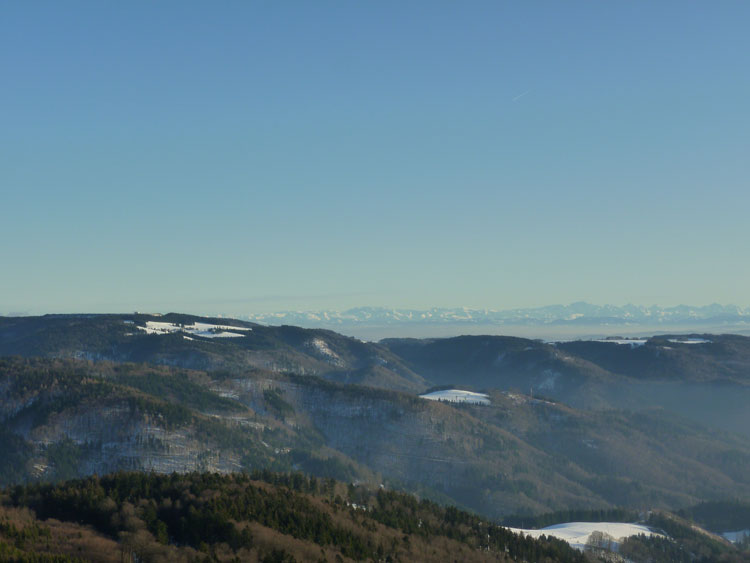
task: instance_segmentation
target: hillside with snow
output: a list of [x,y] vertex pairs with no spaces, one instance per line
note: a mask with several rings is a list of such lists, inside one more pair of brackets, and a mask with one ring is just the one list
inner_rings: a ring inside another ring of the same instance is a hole
[[[245,333],[253,328],[238,326],[213,324],[209,323],[195,322],[191,324],[178,324],[167,322],[147,320],[143,326],[138,325],[134,325],[137,329],[149,334],[160,334],[183,333],[187,335],[196,336],[206,338],[223,338],[240,337],[245,336]],[[133,324],[132,321],[126,321],[126,324]]]
[[484,393],[479,393],[456,389],[448,389],[446,390],[440,390],[420,395],[420,398],[436,401],[442,401],[454,403],[462,403],[486,405],[490,405],[490,400],[488,395]]
[[[541,529],[530,529],[510,528],[512,531],[536,538],[543,536],[554,537],[565,541],[576,549],[583,550],[590,544],[593,535],[597,542],[606,542],[607,548],[612,551],[617,551],[620,543],[626,538],[639,535],[666,537],[643,525],[631,523],[607,522],[571,522],[552,525]],[[597,538],[596,532],[600,533]]]

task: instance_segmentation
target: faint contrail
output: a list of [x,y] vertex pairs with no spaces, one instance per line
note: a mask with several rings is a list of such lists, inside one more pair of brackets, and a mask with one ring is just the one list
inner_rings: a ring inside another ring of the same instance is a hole
[[512,98],[512,102],[514,103],[526,95],[531,91],[529,90],[526,91]]

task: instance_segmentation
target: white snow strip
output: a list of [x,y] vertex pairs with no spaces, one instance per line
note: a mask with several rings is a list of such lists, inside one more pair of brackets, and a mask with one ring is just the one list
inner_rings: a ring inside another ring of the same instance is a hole
[[684,339],[668,339],[668,341],[672,343],[685,344],[703,344],[710,343],[713,341],[704,339],[696,338],[688,338]]
[[250,331],[253,329],[249,327],[242,327],[227,325],[218,325],[198,322],[193,324],[189,328],[201,331],[215,330],[219,330],[246,331]]
[[344,362],[338,354],[331,349],[326,341],[320,338],[314,338],[304,343],[309,348],[320,358],[335,366],[342,367],[344,366]]
[[647,339],[601,339],[597,340],[594,340],[594,342],[607,343],[611,343],[621,345],[629,345],[632,347],[640,346],[644,345],[647,341]]
[[750,529],[744,529],[744,530],[725,532],[721,534],[725,539],[733,543],[739,543],[746,539],[746,538],[750,538]]
[[138,329],[144,331],[148,334],[167,334],[172,332],[176,332],[182,330],[179,326],[175,325],[172,323],[168,323],[156,321],[147,321],[146,325],[145,327],[137,326]]
[[580,550],[584,549],[592,533],[596,531],[602,532],[613,538],[615,551],[621,542],[628,537],[643,534],[649,536],[662,536],[652,531],[647,527],[639,524],[602,522],[571,522],[558,524],[541,529],[533,530],[509,528],[512,532],[521,533],[536,538],[542,535],[552,536],[565,541],[575,548]]
[[224,331],[220,332],[202,331],[197,332],[193,332],[191,333],[201,337],[210,338],[218,338],[241,337],[245,335],[239,334],[232,332],[226,332]]
[[315,349],[319,353],[325,356],[338,359],[339,357],[328,345],[323,339],[318,338],[314,338],[306,343],[306,345]]
[[437,401],[443,401],[459,403],[481,404],[486,405],[490,404],[489,396],[487,394],[455,389],[450,389],[448,390],[442,390],[420,395],[420,398]]
[[240,332],[247,331],[252,331],[251,327],[239,327],[227,325],[219,325],[204,323],[195,323],[191,325],[177,325],[172,323],[157,321],[147,321],[145,327],[137,326],[138,329],[144,331],[148,334],[168,334],[177,332],[181,332],[196,336],[208,338],[217,338],[240,337],[245,336]]

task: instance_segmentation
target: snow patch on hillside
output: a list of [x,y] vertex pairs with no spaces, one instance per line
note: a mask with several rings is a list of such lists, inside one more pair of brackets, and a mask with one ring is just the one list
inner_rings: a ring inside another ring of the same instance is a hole
[[547,378],[537,385],[537,389],[547,391],[554,390],[556,381],[561,377],[561,373],[550,369],[545,369],[543,375]]
[[243,331],[251,331],[253,328],[224,325],[220,325],[197,322],[191,325],[178,325],[173,323],[154,321],[147,321],[145,326],[136,326],[136,328],[149,334],[158,334],[163,335],[177,332],[181,332],[196,336],[207,338],[216,338],[239,337],[244,336]]
[[750,537],[750,529],[744,529],[744,530],[725,532],[721,534],[725,539],[733,543],[739,543]]
[[305,346],[311,349],[320,357],[329,363],[336,366],[343,366],[344,363],[340,356],[331,349],[326,341],[320,338],[313,338],[305,343]]
[[668,339],[668,341],[672,343],[685,344],[693,345],[696,344],[707,344],[713,342],[710,340],[698,338],[688,338],[680,339],[676,338],[674,339]]
[[487,394],[455,389],[450,389],[448,390],[442,390],[420,395],[420,398],[431,400],[452,402],[459,403],[481,404],[486,405],[490,404],[489,396]]
[[553,525],[542,529],[533,530],[514,528],[508,528],[514,532],[537,538],[542,535],[551,536],[564,540],[576,549],[583,550],[594,532],[601,532],[614,539],[610,545],[613,552],[617,550],[621,542],[629,537],[641,534],[648,536],[663,536],[640,524],[604,522],[571,522]]
[[607,343],[611,343],[621,345],[629,345],[634,348],[646,344],[647,339],[598,339],[593,342]]

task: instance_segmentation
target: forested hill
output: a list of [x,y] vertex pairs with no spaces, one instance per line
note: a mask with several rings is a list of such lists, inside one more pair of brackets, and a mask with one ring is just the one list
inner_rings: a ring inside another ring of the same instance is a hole
[[[0,317],[0,353],[13,356],[0,357],[0,484],[53,481],[123,470],[142,470],[162,473],[200,471],[299,470],[316,476],[405,490],[493,518],[571,509],[614,508],[677,510],[703,501],[750,498],[750,384],[750,338],[706,335],[552,343],[509,337],[472,337],[368,343],[323,330],[263,326],[233,320],[176,315],[129,315],[54,315],[42,317]],[[484,392],[483,404],[437,402],[419,397],[432,386],[448,386]]]
[[111,315],[47,315],[39,317],[0,317],[0,355],[21,355],[27,357],[69,358],[147,363],[213,371],[235,372],[256,369],[320,376],[330,380],[412,392],[420,391],[429,386],[428,382],[404,366],[400,360],[385,348],[377,344],[364,342],[327,330],[304,329],[291,326],[269,327],[231,319],[202,317],[171,313],[166,315],[133,314]]
[[586,412],[551,401],[508,392],[488,391],[488,405],[454,404],[423,399],[414,394],[332,382],[310,375],[282,374],[257,369],[235,374],[199,371],[152,365],[16,357],[0,359],[0,484],[58,480],[122,470],[170,472],[211,471],[226,473],[267,468],[279,471],[300,470],[314,475],[408,490],[445,503],[465,507],[491,518],[572,508],[623,507],[675,509],[710,500],[750,496],[750,442],[747,438],[708,431],[657,410],[638,412]]
[[23,561],[77,561],[81,559],[101,561],[254,561],[275,562],[312,561],[495,561],[584,562],[584,556],[561,540],[525,538],[456,508],[445,508],[404,494],[349,485],[292,474],[259,473],[222,476],[204,473],[161,475],[138,473],[122,473],[57,484],[18,486],[4,491],[0,508],[0,559]]
[[519,390],[564,402],[578,408],[599,410],[612,408],[638,410],[649,407],[662,408],[705,425],[727,431],[750,434],[750,338],[737,335],[663,335],[646,338],[612,338],[597,340],[550,342],[503,336],[464,336],[434,339],[387,339],[378,343],[400,359],[404,365],[434,385],[463,385],[481,389]]

